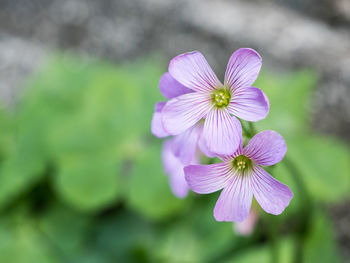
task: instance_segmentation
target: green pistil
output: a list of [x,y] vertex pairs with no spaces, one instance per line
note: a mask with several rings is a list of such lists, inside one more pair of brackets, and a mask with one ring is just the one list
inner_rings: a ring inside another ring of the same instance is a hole
[[212,95],[212,100],[215,106],[219,108],[226,107],[229,105],[231,97],[231,95],[228,89],[222,88],[214,91]]
[[235,169],[235,170],[244,172],[250,170],[252,166],[252,160],[247,157],[243,155],[239,155],[232,161],[233,165],[233,166]]

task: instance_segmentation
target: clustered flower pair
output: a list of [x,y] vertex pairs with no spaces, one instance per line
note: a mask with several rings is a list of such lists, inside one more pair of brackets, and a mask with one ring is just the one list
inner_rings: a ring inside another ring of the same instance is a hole
[[[275,179],[261,167],[274,165],[282,160],[286,152],[286,145],[283,137],[273,130],[260,132],[251,139],[247,145],[243,146],[242,127],[238,118],[247,121],[258,121],[265,118],[269,111],[269,102],[267,96],[258,88],[252,86],[258,75],[262,64],[261,56],[254,49],[242,48],[233,53],[228,63],[223,84],[219,81],[202,54],[196,51],[183,54],[172,59],[169,65],[168,72],[161,77],[159,85],[160,91],[169,101],[156,103],[151,127],[153,134],[158,137],[165,137],[172,136],[164,142],[162,155],[165,171],[169,175],[171,188],[174,194],[181,198],[186,196],[189,188],[197,193],[204,194],[211,193],[223,189],[214,209],[214,216],[217,221],[228,221],[241,222],[247,218],[250,210],[253,196],[265,211],[272,214],[281,214],[294,195],[289,188]],[[211,157],[219,157],[223,162],[207,165],[199,165],[201,154]]]

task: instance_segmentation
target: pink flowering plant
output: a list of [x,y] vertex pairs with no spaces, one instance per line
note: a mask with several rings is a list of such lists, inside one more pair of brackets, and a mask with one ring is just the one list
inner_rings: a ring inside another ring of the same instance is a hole
[[[253,196],[265,212],[276,215],[281,214],[288,205],[293,196],[290,188],[273,178],[263,167],[275,165],[282,160],[287,150],[286,144],[282,136],[274,131],[263,131],[253,136],[246,146],[243,145],[242,128],[241,121],[254,122],[266,118],[270,107],[268,97],[258,88],[252,86],[258,76],[262,63],[261,57],[254,49],[242,48],[233,53],[228,63],[223,84],[219,81],[202,54],[197,51],[181,54],[170,61],[168,72],[161,77],[159,87],[161,92],[169,101],[156,103],[152,124],[152,133],[159,137],[173,136],[164,142],[162,157],[165,171],[169,176],[171,189],[176,196],[181,198],[186,196],[189,188],[198,194],[206,194],[222,190],[214,209],[214,216],[217,221],[223,221],[242,222],[247,219],[250,212]],[[200,164],[201,155],[212,157],[218,157],[223,162],[211,164]]]

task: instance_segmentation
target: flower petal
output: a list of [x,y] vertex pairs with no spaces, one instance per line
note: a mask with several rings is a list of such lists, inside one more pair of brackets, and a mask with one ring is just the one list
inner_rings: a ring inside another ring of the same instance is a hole
[[282,160],[287,150],[286,144],[282,136],[276,132],[271,130],[267,130],[259,133],[253,137],[243,151],[245,155],[251,159],[257,164],[267,166],[274,165]]
[[210,111],[211,107],[209,95],[195,92],[182,95],[172,99],[167,102],[162,111],[162,120],[164,129],[168,132],[173,135],[177,135],[183,132],[194,125]]
[[151,130],[152,134],[156,136],[161,138],[164,137],[169,136],[169,133],[165,131],[161,120],[161,111],[166,103],[167,102],[159,102],[155,104],[155,111],[153,114],[151,125]]
[[230,155],[234,153],[237,149],[239,145],[242,135],[242,128],[240,123],[237,118],[232,116],[225,110],[214,108],[207,114],[204,126],[203,135],[206,142],[209,150],[214,153],[222,155]]
[[162,159],[165,172],[169,175],[169,180],[171,189],[175,196],[180,197],[178,198],[183,198],[187,195],[188,191],[189,188],[185,179],[184,172],[183,170],[184,166],[178,158],[176,158],[172,151],[172,145],[173,141],[172,139],[164,142],[163,146],[162,155]]
[[209,165],[189,165],[184,168],[185,176],[187,182],[190,188],[195,192],[201,194],[205,194],[215,192],[225,187],[228,182],[233,175],[232,172],[232,167],[226,163],[217,163]]
[[169,99],[188,93],[193,92],[192,90],[187,88],[183,85],[174,79],[170,74],[171,73],[165,72],[167,73],[163,74],[159,82],[159,88],[162,95]]
[[184,166],[180,167],[178,167],[178,169],[173,170],[170,172],[169,173],[169,180],[171,189],[174,195],[179,198],[183,198],[187,196],[189,189],[189,188],[186,181],[185,182],[184,174],[183,170]]
[[253,195],[250,184],[250,175],[241,175],[237,173],[231,180],[224,189],[221,193],[219,198],[215,206],[214,211],[214,216],[217,221],[228,221],[241,222],[245,220],[248,216],[250,209]]
[[198,146],[201,152],[206,156],[212,158],[216,156],[217,155],[209,150],[205,139],[204,138],[203,133],[202,133],[198,141]]
[[201,53],[197,51],[193,51],[179,55],[172,59],[170,62],[168,70],[171,75],[179,82],[185,86],[195,91],[210,91],[217,87],[222,86],[221,82],[217,78],[215,74],[204,57]]
[[182,133],[173,137],[172,150],[175,156],[180,159],[181,162],[186,165],[191,163],[191,162],[196,156],[197,147],[198,141],[202,133],[203,127],[203,125],[196,124],[196,125],[188,129]]
[[234,91],[231,101],[228,107],[229,112],[234,115],[242,119],[249,121],[258,121],[265,118],[268,114],[270,105],[267,97],[259,88],[251,87],[243,87],[245,88],[240,88]]
[[225,85],[229,86],[233,90],[242,87],[248,87],[252,85],[256,79],[258,75],[261,68],[262,63],[262,59],[260,55],[254,50],[249,48],[241,48],[234,52],[229,61],[227,67],[225,75]]
[[258,220],[258,212],[253,208],[252,208],[249,213],[248,217],[244,221],[240,222],[234,224],[234,228],[237,233],[238,234],[244,236],[248,236],[252,234],[254,230],[256,224]]
[[262,208],[268,213],[276,215],[281,214],[288,205],[293,196],[293,194],[289,188],[289,187],[281,183],[275,179],[261,167],[255,166],[252,173],[251,180],[251,184],[255,198]]

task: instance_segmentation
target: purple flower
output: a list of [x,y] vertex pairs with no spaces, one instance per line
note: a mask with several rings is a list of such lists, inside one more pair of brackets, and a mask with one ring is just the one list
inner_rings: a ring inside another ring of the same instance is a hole
[[[171,99],[193,91],[185,87],[177,81],[168,73],[163,74],[159,82],[159,88],[162,95],[168,99]],[[166,102],[162,101],[155,104],[155,111],[152,118],[151,126],[151,130],[154,135],[161,138],[166,137],[170,135],[164,128],[161,119],[161,114],[162,110],[166,103]]]
[[[173,192],[177,197],[182,198],[186,196],[188,191],[188,186],[186,181],[185,181],[183,169],[186,165],[199,163],[198,159],[199,155],[199,149],[208,156],[212,157],[214,155],[207,150],[202,138],[203,124],[202,122],[198,122],[197,124],[189,128],[182,133],[173,137],[173,138],[166,140],[163,145],[162,154],[163,164],[165,172],[169,175],[170,185]],[[166,98],[170,99],[187,93],[192,92],[174,79],[169,73],[165,73],[160,80],[159,87],[161,92]],[[170,135],[164,129],[161,120],[161,116],[162,110],[166,102],[158,102],[155,106],[155,111],[152,118],[151,129],[153,134],[158,137],[166,137]]]
[[189,164],[199,164],[198,156],[194,154],[194,158],[189,163],[185,164],[177,157],[175,155],[173,149],[173,144],[177,142],[173,139],[169,139],[164,142],[162,152],[162,156],[163,164],[165,172],[169,175],[169,179],[170,187],[174,195],[178,197],[178,198],[182,198],[186,197],[189,189],[188,185],[185,179],[184,172],[184,167]]
[[[207,148],[204,140],[202,134],[204,124],[203,122],[199,122],[185,130],[180,134],[174,136],[173,143],[171,144],[172,150],[175,156],[181,160],[184,165],[188,165],[194,159],[198,146],[202,152],[209,157],[213,157],[214,156]],[[161,92],[166,98],[170,99],[192,92],[192,90],[188,89],[181,84],[172,77],[169,73],[165,73],[161,78],[159,83],[159,87]],[[158,137],[166,137],[170,135],[164,128],[161,119],[162,111],[167,102],[158,102],[155,106],[155,110],[153,116],[151,126],[151,130],[154,135]]]
[[219,81],[202,54],[196,51],[180,55],[172,59],[169,66],[169,74],[191,92],[171,98],[165,105],[162,111],[161,117],[164,131],[172,135],[178,135],[195,125],[204,118],[204,122],[203,135],[206,146],[210,152],[226,155],[232,154],[238,149],[240,138],[241,126],[237,118],[231,115],[231,114],[248,121],[257,121],[265,118],[269,110],[269,103],[265,94],[258,88],[251,87],[257,77],[260,70],[262,61],[260,56],[256,51],[246,48],[235,51],[229,61],[226,71],[224,85]]
[[288,205],[293,195],[289,188],[275,179],[260,166],[268,166],[276,164],[282,160],[286,152],[286,145],[284,139],[276,131],[263,131],[252,138],[246,147],[242,147],[242,140],[237,150],[233,155],[219,157],[223,160],[223,162],[210,165],[191,165],[184,168],[186,180],[189,186],[194,192],[202,194],[211,193],[223,189],[217,202],[214,209],[214,216],[217,221],[228,221],[241,222],[247,218],[250,210],[253,195],[262,208],[268,213],[276,215],[280,214]]

